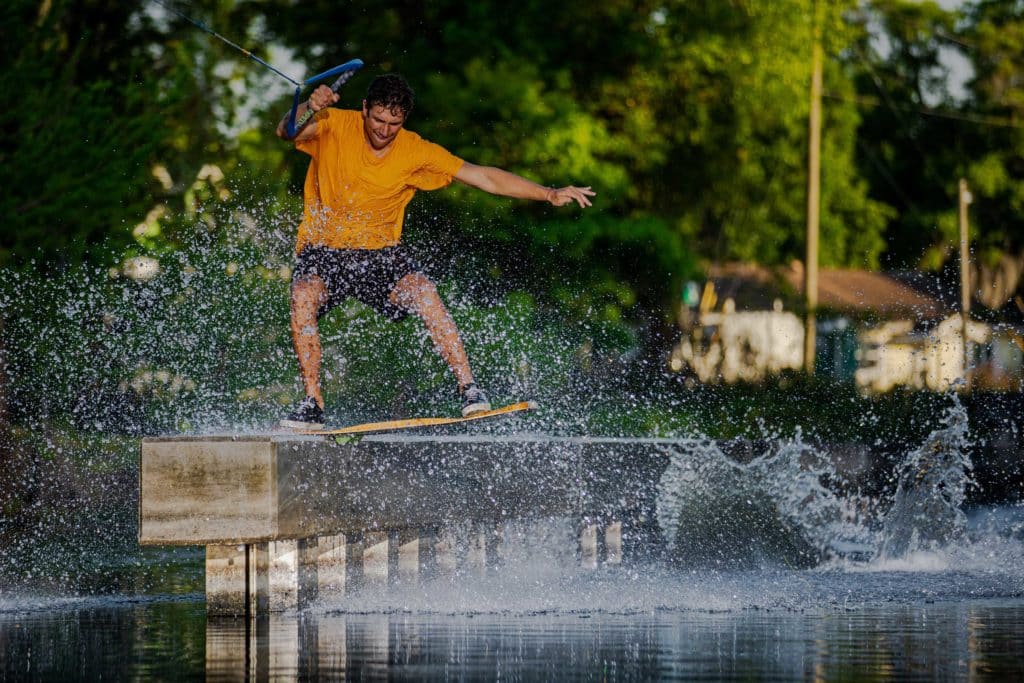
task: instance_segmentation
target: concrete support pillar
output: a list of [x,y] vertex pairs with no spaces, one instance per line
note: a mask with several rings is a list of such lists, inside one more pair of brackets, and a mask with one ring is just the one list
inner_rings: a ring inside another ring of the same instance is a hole
[[483,522],[471,525],[468,540],[465,562],[466,568],[472,573],[482,577],[499,565],[498,551],[498,547],[501,536],[501,531],[495,524]]
[[422,581],[437,576],[439,566],[438,559],[438,546],[440,542],[439,529],[432,527],[419,530],[417,537],[417,555],[416,559],[418,580]]
[[378,584],[386,584],[388,580],[389,551],[388,532],[384,531],[373,531],[364,534],[363,564],[363,574],[366,582]]
[[459,556],[458,539],[453,528],[446,527],[439,530],[436,535],[434,547],[434,557],[435,565],[438,571],[447,575],[453,575],[457,570],[459,566]]
[[623,561],[623,525],[621,521],[613,521],[605,527],[605,546],[607,555],[605,560],[607,564],[621,564]]
[[269,581],[269,559],[267,543],[231,545],[206,545],[205,577],[208,614],[234,616],[265,613],[269,607],[270,586]]
[[578,540],[578,555],[581,567],[585,569],[594,569],[597,565],[596,534],[596,525],[583,523],[580,528]]
[[207,614],[244,614],[247,596],[246,573],[246,545],[210,545],[206,547],[205,568],[205,582]]
[[365,581],[364,551],[366,543],[363,534],[346,534],[344,537],[345,541],[344,552],[345,559],[344,572],[344,585],[345,593],[349,594],[359,589]]
[[[607,563],[609,556],[607,527],[602,523],[596,523],[585,520],[581,526],[579,537],[579,549],[578,554],[582,568],[594,569]],[[621,535],[619,541],[619,555],[621,558]]]
[[504,528],[496,523],[487,523],[482,525],[482,529],[485,535],[484,537],[485,567],[489,572],[499,567],[501,560],[499,553],[499,548],[504,536]]
[[317,559],[318,593],[342,593],[346,588],[346,536],[342,534],[324,536],[317,538]]
[[235,616],[254,615],[293,609],[301,609],[316,599],[318,594],[318,558],[316,539],[296,539],[237,545],[210,545],[206,547],[206,583],[207,611],[209,615]]
[[482,576],[486,574],[487,565],[486,560],[486,534],[480,527],[473,525],[468,536],[464,564],[467,571],[472,574],[478,576]]
[[389,586],[396,585],[399,581],[400,549],[402,542],[402,535],[398,529],[393,529],[387,531],[387,574],[386,581]]
[[270,586],[269,579],[269,556],[268,543],[254,543],[246,546],[247,564],[246,570],[247,594],[246,613],[251,616],[255,615],[266,614],[269,609]]
[[414,584],[420,579],[421,571],[421,554],[426,554],[425,542],[422,534],[418,530],[408,529],[392,531],[389,540],[389,550],[393,549],[394,564],[389,563],[389,583],[394,584],[400,583]]
[[316,599],[318,590],[317,561],[317,539],[288,539],[268,542],[269,562],[269,611],[276,612],[292,609],[301,609]]

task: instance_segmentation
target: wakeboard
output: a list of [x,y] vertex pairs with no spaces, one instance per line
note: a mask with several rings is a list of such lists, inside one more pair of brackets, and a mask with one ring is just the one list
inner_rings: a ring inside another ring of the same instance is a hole
[[533,401],[523,401],[495,409],[479,412],[463,417],[426,417],[367,423],[339,428],[327,428],[319,430],[299,430],[295,433],[307,435],[333,436],[358,435],[457,424],[488,419],[538,409],[538,404]]

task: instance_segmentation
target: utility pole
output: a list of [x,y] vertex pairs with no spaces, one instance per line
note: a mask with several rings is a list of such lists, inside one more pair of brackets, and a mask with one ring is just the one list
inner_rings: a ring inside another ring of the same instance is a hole
[[819,240],[820,187],[821,107],[823,72],[822,19],[821,14],[822,0],[814,0],[813,26],[812,69],[809,123],[808,178],[806,230],[806,252],[804,273],[805,279],[805,308],[804,368],[807,374],[814,374],[816,350],[816,311],[818,300],[818,262]]
[[969,372],[971,363],[968,331],[970,315],[970,267],[968,217],[968,205],[972,203],[973,199],[966,180],[962,178],[959,181],[958,199],[959,211],[960,267],[961,295],[961,330],[963,349],[963,371],[964,389],[969,388],[970,380]]

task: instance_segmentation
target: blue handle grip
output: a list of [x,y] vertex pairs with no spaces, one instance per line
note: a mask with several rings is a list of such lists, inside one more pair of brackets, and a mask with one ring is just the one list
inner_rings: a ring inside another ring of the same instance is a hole
[[[331,90],[335,92],[359,69],[363,67],[364,63],[361,59],[352,59],[352,60],[309,78],[303,84],[309,85],[338,74],[338,77],[331,86]],[[308,122],[313,116],[315,112],[309,109],[296,121],[297,108],[299,104],[300,88],[296,88],[286,130],[289,139],[293,139],[297,134]]]
[[352,60],[316,75],[304,81],[304,85],[310,85],[319,81],[336,75],[358,70],[364,66],[364,62],[359,59],[352,59]]

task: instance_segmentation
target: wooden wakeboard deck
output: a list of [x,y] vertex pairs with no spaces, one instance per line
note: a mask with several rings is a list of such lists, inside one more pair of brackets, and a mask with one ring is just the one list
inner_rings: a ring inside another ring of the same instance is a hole
[[465,417],[428,417],[367,423],[334,429],[310,430],[299,430],[294,433],[306,435],[320,435],[324,436],[362,434],[395,431],[407,429],[448,425],[480,420],[521,412],[536,410],[539,405],[533,401],[523,401],[499,408],[481,412]]

